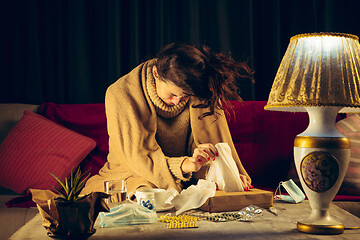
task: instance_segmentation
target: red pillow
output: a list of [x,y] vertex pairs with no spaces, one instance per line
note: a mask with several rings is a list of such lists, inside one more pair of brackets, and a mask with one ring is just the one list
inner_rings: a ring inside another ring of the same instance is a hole
[[49,174],[50,172],[56,175],[62,180],[69,176],[72,168],[76,168],[80,163],[96,145],[95,141],[89,138],[55,123],[42,116],[30,111],[24,111],[24,115],[16,125],[9,133],[0,146],[0,186],[10,189],[20,194],[25,193],[29,188],[38,189],[53,189],[53,186],[60,186],[54,177]]

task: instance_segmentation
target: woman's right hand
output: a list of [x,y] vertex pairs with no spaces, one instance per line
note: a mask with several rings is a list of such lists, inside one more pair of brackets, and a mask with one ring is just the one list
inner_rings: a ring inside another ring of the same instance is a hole
[[199,171],[204,164],[209,161],[214,160],[217,155],[218,157],[218,152],[214,145],[210,143],[204,143],[206,144],[201,144],[196,148],[194,150],[193,156],[186,159],[184,161],[181,167],[183,174],[186,174],[191,172],[195,172]]

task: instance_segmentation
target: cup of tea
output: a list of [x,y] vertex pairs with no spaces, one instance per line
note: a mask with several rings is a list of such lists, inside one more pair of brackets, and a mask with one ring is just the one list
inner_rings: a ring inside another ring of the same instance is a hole
[[[140,189],[138,190],[134,193],[132,192],[128,194],[128,198],[130,202],[136,203],[143,206],[147,207],[150,209],[151,207],[156,210],[164,208],[166,205],[166,201],[168,197],[168,193],[165,189],[149,188],[143,188],[145,189]],[[133,197],[135,197],[136,201],[132,200]]]

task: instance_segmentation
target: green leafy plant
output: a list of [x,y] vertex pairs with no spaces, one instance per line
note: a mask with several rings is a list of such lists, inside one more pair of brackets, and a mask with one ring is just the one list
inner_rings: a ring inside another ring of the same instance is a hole
[[61,185],[64,191],[59,190],[59,189],[54,186],[54,189],[60,194],[59,198],[65,201],[77,201],[83,198],[78,196],[84,187],[87,180],[90,176],[90,169],[88,170],[83,174],[81,173],[80,166],[75,173],[72,168],[71,174],[69,178],[65,178],[64,182],[59,179],[58,177],[51,173],[50,173]]

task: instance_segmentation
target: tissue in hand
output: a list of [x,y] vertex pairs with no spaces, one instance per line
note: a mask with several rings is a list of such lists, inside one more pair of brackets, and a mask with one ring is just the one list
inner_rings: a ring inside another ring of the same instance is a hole
[[218,149],[219,157],[216,157],[210,166],[206,178],[208,180],[215,182],[220,190],[227,192],[240,192],[244,191],[240,177],[239,171],[235,162],[232,156],[230,146],[226,143],[219,143],[214,146]]

